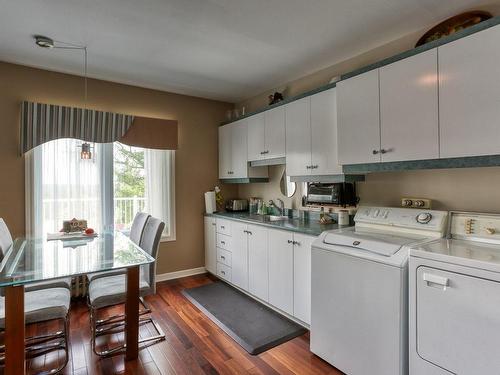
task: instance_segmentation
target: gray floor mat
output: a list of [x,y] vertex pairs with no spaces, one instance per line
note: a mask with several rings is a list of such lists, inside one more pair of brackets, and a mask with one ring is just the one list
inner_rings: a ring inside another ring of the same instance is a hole
[[219,281],[213,283],[194,288],[186,289],[181,292],[185,296],[248,352],[253,355],[261,353],[307,332],[305,328],[267,307],[227,284]]

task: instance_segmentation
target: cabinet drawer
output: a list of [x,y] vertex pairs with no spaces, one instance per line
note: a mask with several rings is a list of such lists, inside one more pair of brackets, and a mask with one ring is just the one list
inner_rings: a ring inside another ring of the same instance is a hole
[[228,236],[223,234],[217,233],[217,247],[218,247],[225,250],[230,251],[232,250],[231,244],[232,240],[232,237]]
[[217,262],[224,264],[230,267],[232,266],[232,256],[231,252],[228,251],[218,247],[217,250]]
[[229,220],[221,219],[217,219],[217,233],[228,235],[230,236],[231,234],[231,223]]
[[224,264],[218,262],[217,265],[217,276],[218,276],[226,280],[231,282],[231,268],[228,266]]

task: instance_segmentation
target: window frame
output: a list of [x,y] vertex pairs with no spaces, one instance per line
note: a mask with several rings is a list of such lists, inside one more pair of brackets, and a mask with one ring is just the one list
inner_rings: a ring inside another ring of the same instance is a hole
[[[36,147],[25,155],[25,198],[26,200],[25,213],[26,236],[33,236],[35,232],[34,224],[37,220],[33,216],[35,212],[35,205],[42,203],[37,201],[41,198],[37,179],[41,179],[40,165],[42,154],[42,145]],[[167,242],[176,241],[175,192],[175,150],[164,150],[168,152],[168,164],[164,167],[168,168],[168,173],[167,190],[165,193],[166,204],[168,208],[166,213],[167,217],[159,219],[165,220],[166,228],[161,237],[160,242]],[[106,183],[113,187],[113,164],[114,158],[111,146],[111,157],[106,158],[104,167],[106,171],[105,175]],[[114,199],[114,188],[110,190],[108,186],[105,190],[111,193],[111,203]],[[130,230],[121,232],[128,234]],[[113,220],[113,230],[114,228],[114,218]]]

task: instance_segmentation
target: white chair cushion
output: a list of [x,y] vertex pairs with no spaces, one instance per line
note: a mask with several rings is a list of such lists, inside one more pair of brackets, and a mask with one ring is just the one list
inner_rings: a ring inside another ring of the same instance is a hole
[[[45,289],[25,293],[25,320],[27,324],[65,318],[69,310],[70,304],[70,291],[66,288],[53,288],[49,289]],[[5,328],[5,298],[1,296],[0,303],[0,328]]]
[[[97,278],[89,284],[89,300],[91,305],[95,308],[100,308],[125,303],[126,297],[126,275],[116,275],[114,276]],[[151,288],[141,271],[141,276],[139,281],[140,295],[143,296],[151,293]]]
[[39,290],[53,288],[62,288],[71,289],[71,283],[72,279],[69,277],[67,278],[63,278],[46,281],[36,282],[37,283],[32,283],[25,285],[25,292],[29,292]]

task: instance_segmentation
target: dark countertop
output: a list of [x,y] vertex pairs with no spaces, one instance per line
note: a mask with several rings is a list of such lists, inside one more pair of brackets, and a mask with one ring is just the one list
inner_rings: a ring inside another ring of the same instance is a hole
[[293,218],[277,221],[271,221],[266,217],[262,215],[250,214],[247,212],[218,212],[211,214],[205,214],[205,216],[214,217],[245,222],[251,224],[255,224],[265,226],[270,228],[283,230],[315,236],[319,236],[323,231],[335,229],[339,228],[338,224],[334,223],[330,224],[320,224],[316,219],[306,220],[299,218]]

